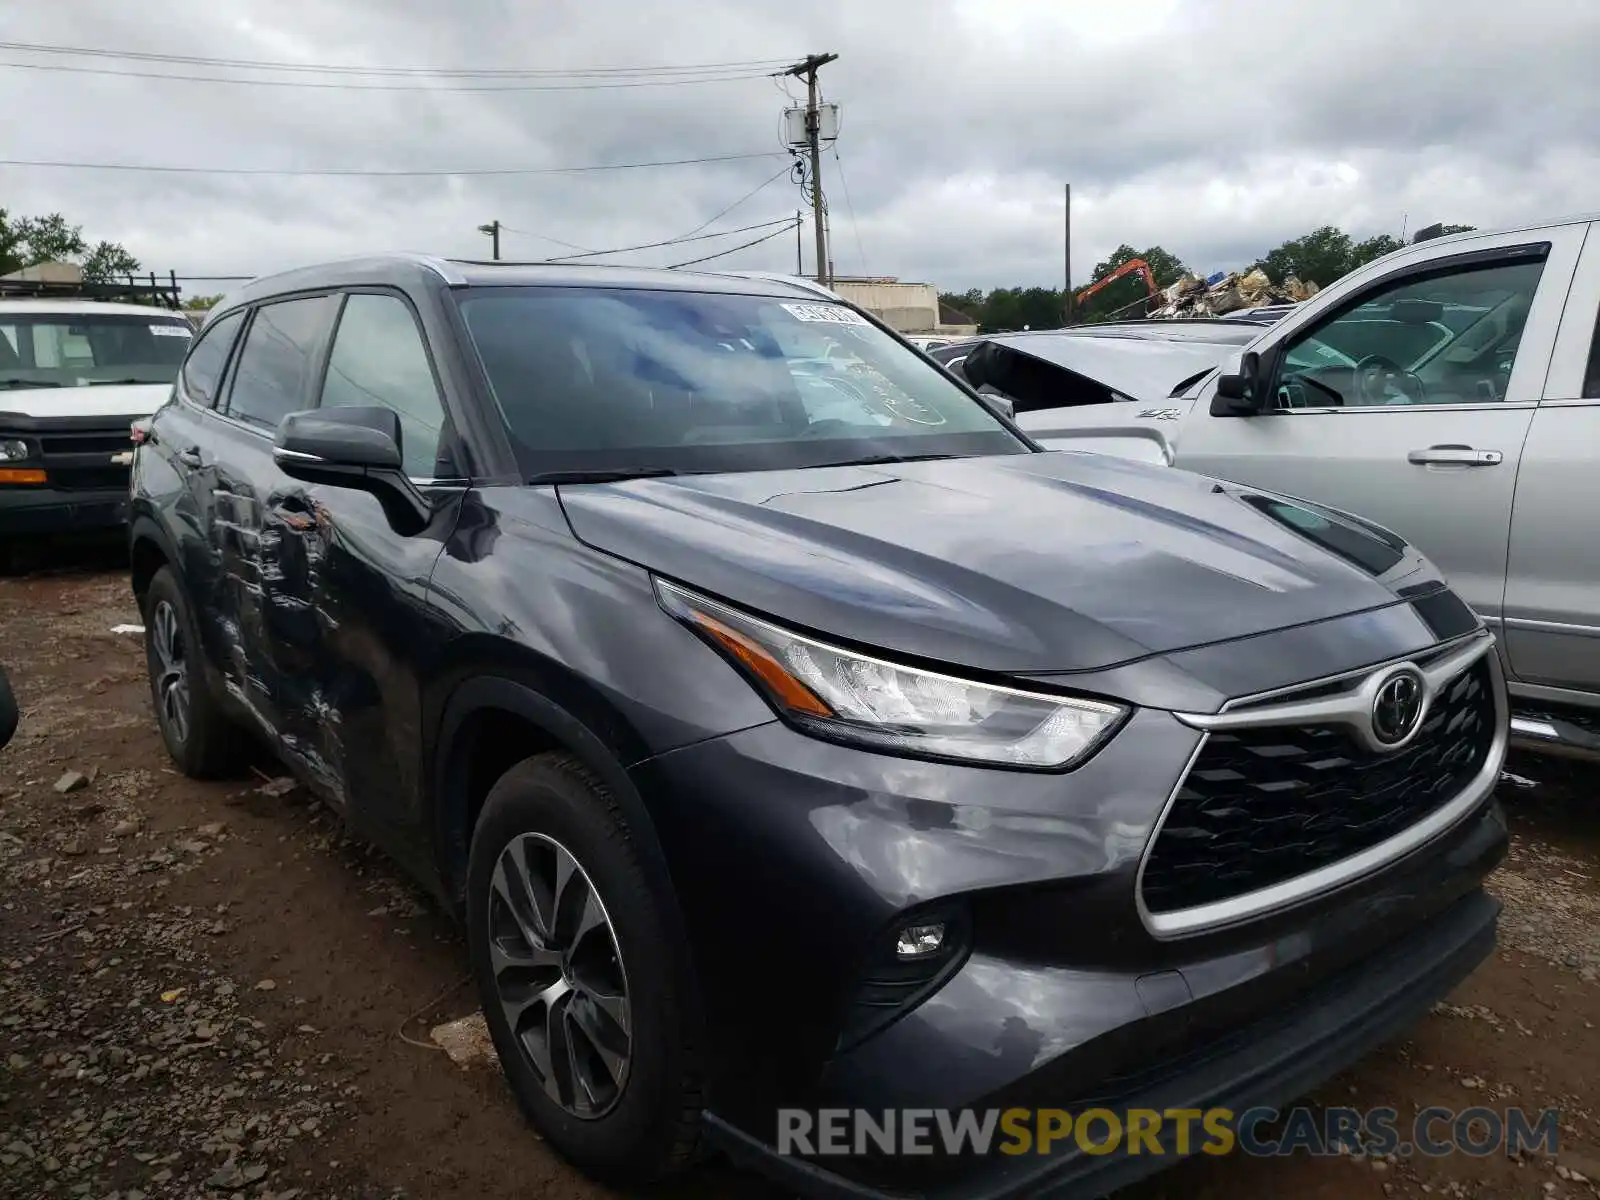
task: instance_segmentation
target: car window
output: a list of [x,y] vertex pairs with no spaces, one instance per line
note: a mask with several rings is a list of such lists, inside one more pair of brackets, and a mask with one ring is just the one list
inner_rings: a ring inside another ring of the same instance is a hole
[[204,330],[191,350],[182,370],[183,388],[191,400],[203,407],[211,407],[216,401],[218,384],[230,350],[243,322],[244,311],[240,310],[220,317]]
[[1468,267],[1403,278],[1367,297],[1362,303],[1296,334],[1286,345],[1276,393],[1281,408],[1309,408],[1480,403],[1505,399],[1521,336],[1544,266],[1543,257],[1502,264]]
[[531,476],[549,471],[650,468],[678,471],[750,470],[835,464],[867,458],[1022,453],[1029,449],[934,362],[841,304],[782,297],[662,290],[494,287],[466,288],[455,296],[521,462]]
[[1597,319],[1595,331],[1591,344],[1591,348],[1586,370],[1583,390],[1582,394],[1584,398],[1600,398],[1600,319]]
[[183,317],[154,310],[148,317],[120,312],[0,312],[0,389],[33,386],[75,388],[99,385],[172,384],[194,333]]
[[327,295],[264,304],[256,310],[242,346],[228,397],[228,415],[274,430],[285,415],[307,408],[310,378],[331,313],[333,298]]
[[321,397],[322,406],[384,406],[396,412],[401,422],[404,471],[414,478],[435,478],[444,413],[422,335],[408,305],[394,296],[355,293],[347,298],[335,335]]

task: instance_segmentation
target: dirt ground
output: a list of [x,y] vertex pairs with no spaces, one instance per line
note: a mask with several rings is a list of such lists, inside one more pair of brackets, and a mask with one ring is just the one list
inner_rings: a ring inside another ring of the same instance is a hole
[[[273,766],[232,783],[195,784],[170,769],[150,714],[140,637],[112,629],[140,620],[116,558],[76,555],[0,585],[0,651],[24,712],[19,736],[0,756],[0,1197],[211,1197],[469,1200],[492,1196],[595,1197],[607,1195],[560,1162],[524,1125],[496,1071],[461,1069],[427,1039],[432,1025],[472,1012],[463,945],[449,923],[378,854],[347,839],[329,814],[299,791],[272,784]],[[1517,833],[1513,855],[1492,885],[1506,904],[1499,952],[1404,1042],[1387,1047],[1312,1098],[1343,1105],[1560,1108],[1562,1145],[1556,1160],[1314,1158],[1193,1160],[1123,1195],[1128,1198],[1570,1197],[1596,1195],[1600,1167],[1600,771],[1518,760],[1503,789]],[[711,1200],[777,1200],[780,1190],[713,1162],[665,1193]]]

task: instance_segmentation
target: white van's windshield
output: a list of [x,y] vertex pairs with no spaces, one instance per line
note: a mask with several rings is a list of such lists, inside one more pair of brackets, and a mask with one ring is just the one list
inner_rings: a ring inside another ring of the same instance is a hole
[[33,387],[62,388],[124,384],[168,384],[174,380],[192,339],[192,326],[182,317],[153,310],[149,316],[109,313],[7,312],[0,308],[0,391]]

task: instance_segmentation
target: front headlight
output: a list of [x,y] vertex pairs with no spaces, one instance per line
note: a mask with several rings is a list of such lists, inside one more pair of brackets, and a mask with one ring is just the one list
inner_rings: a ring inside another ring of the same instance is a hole
[[0,462],[12,462],[28,460],[31,456],[31,448],[27,442],[19,439],[0,437]]
[[1061,769],[1080,764],[1109,738],[1129,710],[1123,705],[966,681],[939,673],[897,665],[826,644],[786,630],[660,579],[654,581],[660,604],[740,668],[780,714],[803,731],[880,750],[1033,769]]

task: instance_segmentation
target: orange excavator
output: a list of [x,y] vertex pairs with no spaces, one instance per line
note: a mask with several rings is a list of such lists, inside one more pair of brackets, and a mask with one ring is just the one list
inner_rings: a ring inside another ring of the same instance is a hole
[[1135,258],[1128,260],[1076,294],[1074,301],[1075,306],[1080,305],[1100,290],[1129,274],[1138,273],[1143,277],[1148,293],[1147,303],[1161,294],[1152,270],[1145,260]]

